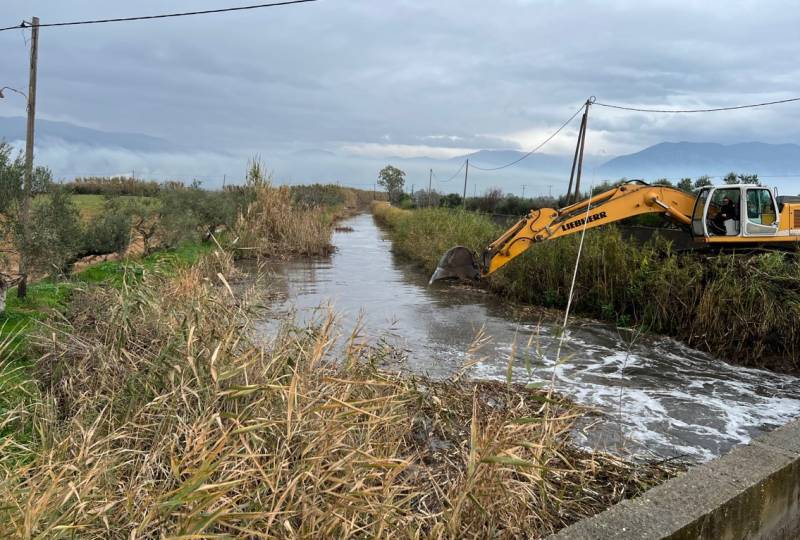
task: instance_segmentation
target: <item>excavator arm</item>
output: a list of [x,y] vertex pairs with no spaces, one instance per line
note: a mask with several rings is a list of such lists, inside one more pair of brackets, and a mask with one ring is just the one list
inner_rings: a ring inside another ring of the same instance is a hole
[[485,249],[479,263],[473,262],[472,253],[464,247],[453,248],[443,256],[431,281],[452,277],[472,279],[490,275],[530,248],[537,243],[553,240],[635,216],[650,213],[662,213],[679,224],[690,225],[696,198],[692,195],[670,187],[649,185],[643,182],[634,181],[626,183],[582,201],[558,210],[546,208],[531,211]]

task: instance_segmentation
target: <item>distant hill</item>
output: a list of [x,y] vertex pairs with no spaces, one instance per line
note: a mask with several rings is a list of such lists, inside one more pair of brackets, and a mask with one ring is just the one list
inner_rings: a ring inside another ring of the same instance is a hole
[[[159,138],[137,133],[115,132],[109,132],[92,129],[65,122],[45,120],[36,120],[36,142],[38,146],[58,144],[60,142],[89,147],[120,148],[137,152],[168,152],[175,151],[178,147],[168,141]],[[9,142],[26,140],[26,119],[21,117],[0,117],[0,139]]]
[[705,174],[713,176],[723,175],[731,171],[742,173],[757,173],[761,175],[800,175],[800,144],[773,144],[753,142],[726,145],[715,143],[680,142],[676,143],[665,142],[654,145],[632,154],[619,156],[608,161],[597,169],[598,175],[608,178],[634,178],[653,179],[661,177],[675,178],[687,176],[694,177]]

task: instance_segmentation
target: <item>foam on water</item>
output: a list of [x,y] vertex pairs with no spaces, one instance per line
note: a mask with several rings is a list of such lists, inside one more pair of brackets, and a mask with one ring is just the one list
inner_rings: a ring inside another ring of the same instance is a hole
[[[426,273],[391,254],[391,244],[368,215],[360,215],[346,223],[355,231],[333,235],[337,251],[329,260],[291,262],[275,266],[273,284],[285,299],[274,307],[278,313],[296,309],[299,317],[308,319],[319,306],[331,304],[339,314],[346,334],[361,315],[366,337],[383,340],[407,353],[407,368],[434,376],[446,376],[461,368],[466,361],[478,361],[472,372],[473,377],[504,380],[512,351],[513,379],[520,382],[555,381],[556,388],[581,404],[598,409],[603,414],[586,419],[575,431],[576,440],[585,446],[620,453],[708,460],[800,415],[800,385],[795,377],[733,366],[667,338],[636,334],[592,321],[574,319],[564,337],[560,360],[556,361],[560,340],[560,329],[556,323],[531,324],[516,320],[504,304],[481,292],[450,285],[427,286]],[[472,343],[480,329],[489,339],[475,359],[467,357]]]

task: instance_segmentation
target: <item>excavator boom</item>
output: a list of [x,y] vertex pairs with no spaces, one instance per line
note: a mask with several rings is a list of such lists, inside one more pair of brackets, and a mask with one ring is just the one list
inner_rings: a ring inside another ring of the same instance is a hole
[[[511,227],[485,249],[479,261],[474,260],[472,252],[461,246],[451,249],[443,256],[431,281],[452,277],[471,279],[488,276],[502,267],[537,243],[556,239],[639,215],[653,213],[663,214],[692,233],[696,240],[710,244],[741,245],[745,242],[775,246],[800,242],[800,204],[785,204],[775,199],[769,190],[760,186],[730,186],[705,188],[696,196],[668,186],[651,185],[634,180],[561,209],[546,208],[534,210]],[[721,199],[738,208],[728,222],[735,232],[727,234],[723,228],[709,233],[709,227],[717,222],[717,214],[723,211]],[[730,201],[736,197],[736,204]]]
[[678,223],[689,226],[696,197],[674,188],[630,182],[559,210],[545,208],[532,211],[485,249],[481,262],[481,271],[484,276],[494,272],[531,247],[534,243],[552,240],[580,232],[584,229],[595,228],[638,215],[650,213],[658,213],[665,214]]

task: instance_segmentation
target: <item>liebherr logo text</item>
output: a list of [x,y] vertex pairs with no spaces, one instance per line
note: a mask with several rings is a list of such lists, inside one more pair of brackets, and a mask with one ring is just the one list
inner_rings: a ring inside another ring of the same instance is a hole
[[591,215],[587,218],[582,218],[566,224],[562,225],[562,230],[567,231],[583,225],[586,223],[590,223],[597,220],[603,219],[607,217],[607,212],[599,212],[599,213]]

